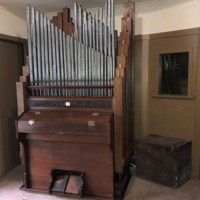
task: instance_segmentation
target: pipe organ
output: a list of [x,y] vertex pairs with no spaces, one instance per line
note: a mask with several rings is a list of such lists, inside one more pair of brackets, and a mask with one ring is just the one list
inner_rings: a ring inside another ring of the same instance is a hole
[[114,9],[113,0],[109,0],[93,15],[74,2],[74,18],[71,18],[69,9],[65,8],[50,20],[32,6],[27,6],[26,10],[28,41],[28,50],[29,54],[26,66],[23,67],[23,73],[16,85],[17,93],[18,119],[16,123],[17,136],[20,143],[20,151],[21,161],[24,168],[24,175],[22,189],[60,195],[96,197],[101,197],[110,199],[123,197],[130,176],[129,171],[129,165],[134,151],[133,112],[134,79],[133,58],[133,36],[134,6],[128,3],[121,21],[121,32],[118,41],[117,34],[114,28]]

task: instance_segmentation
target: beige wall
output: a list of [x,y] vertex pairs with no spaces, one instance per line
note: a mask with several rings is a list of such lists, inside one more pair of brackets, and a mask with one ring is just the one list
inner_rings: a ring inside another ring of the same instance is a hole
[[[136,3],[136,20],[135,31],[136,35],[141,34],[149,34],[162,32],[192,28],[200,26],[200,0],[172,0],[158,1],[156,0],[151,3]],[[23,38],[26,38],[26,24],[25,19],[21,18],[9,11],[4,8],[5,7],[0,6],[0,18],[1,24],[0,29],[0,33],[8,35],[15,36]],[[120,31],[121,25],[121,19],[124,9],[124,5],[119,5],[115,7],[115,14],[116,16],[115,21],[116,29]],[[51,16],[56,13],[47,13],[47,16]],[[90,13],[97,9],[90,9]]]
[[22,38],[26,38],[26,24],[25,20],[21,18],[9,11],[4,8],[5,7],[0,6],[0,33],[3,34],[7,35],[14,36]]
[[[135,32],[136,35],[140,34],[145,35],[143,34],[148,34],[164,32],[176,30],[188,29],[200,26],[200,0],[171,0],[159,1],[155,0],[150,3],[137,3],[135,11],[136,11]],[[123,14],[124,9],[124,5],[117,5],[115,8],[115,24],[116,30],[120,31],[121,27],[121,18]],[[46,13],[48,17],[55,15],[55,13]],[[87,10],[93,14],[96,8]]]
[[198,27],[200,27],[200,1],[198,0],[172,0],[158,1],[156,0],[151,3],[141,3],[136,5],[136,34],[148,34],[164,32],[176,30],[188,29]]

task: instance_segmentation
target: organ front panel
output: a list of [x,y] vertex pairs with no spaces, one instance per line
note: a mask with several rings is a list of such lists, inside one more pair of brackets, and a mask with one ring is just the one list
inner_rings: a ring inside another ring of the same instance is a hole
[[121,23],[122,29],[118,40],[114,25],[114,7],[113,0],[108,0],[105,5],[93,14],[90,13],[74,2],[74,18],[70,17],[70,9],[65,8],[50,20],[32,6],[26,7],[29,57],[28,55],[27,65],[23,67],[23,73],[16,85],[18,110],[19,117],[16,123],[17,135],[21,147],[20,154],[24,171],[24,182],[21,188],[27,190],[59,195],[99,197],[112,199],[117,197],[122,198],[130,176],[129,165],[134,151],[133,113],[134,79],[133,56],[133,34],[134,8],[132,4],[127,4]]

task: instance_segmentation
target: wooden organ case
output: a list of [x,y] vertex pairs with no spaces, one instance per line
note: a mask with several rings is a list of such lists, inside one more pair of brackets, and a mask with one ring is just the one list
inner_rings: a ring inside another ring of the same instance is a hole
[[[74,195],[92,197],[101,197],[110,199],[117,198],[122,198],[130,177],[129,168],[134,149],[133,114],[134,73],[133,66],[133,36],[134,6],[127,3],[122,21],[122,30],[118,41],[114,29],[114,11],[113,0],[109,1],[93,15],[75,3],[74,8],[74,20],[70,18],[69,10],[67,7],[50,21],[32,6],[27,6],[27,22],[29,55],[28,64],[23,67],[23,73],[16,85],[17,91],[18,119],[16,123],[17,135],[20,145],[20,151],[21,161],[24,168],[24,179],[21,189],[64,195]],[[60,182],[65,182],[57,188],[56,175],[62,176]],[[75,175],[81,179],[74,181],[70,186],[70,181]]]

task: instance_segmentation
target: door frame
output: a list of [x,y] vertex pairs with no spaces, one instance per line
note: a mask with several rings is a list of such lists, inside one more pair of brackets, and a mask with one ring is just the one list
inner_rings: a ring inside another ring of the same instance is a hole
[[[0,34],[0,39],[1,41],[5,41],[13,43],[17,43],[21,45],[22,45],[23,57],[23,64],[27,64],[27,58],[26,60],[27,51],[28,47],[27,49],[27,40],[23,38],[20,38],[16,37],[3,34]],[[1,109],[0,111],[0,177],[4,175],[5,174],[7,169],[6,169],[4,165],[5,154],[4,150],[5,151],[4,143],[3,138],[1,122],[1,116],[2,118]]]
[[[152,101],[151,100],[152,98],[157,99],[167,99],[171,100],[175,99],[180,100],[180,99],[185,100],[194,100],[195,102],[194,123],[194,132],[192,136],[191,134],[191,138],[193,138],[193,158],[192,156],[193,163],[192,178],[196,179],[200,179],[200,124],[198,123],[200,120],[200,28],[192,28],[194,29],[190,29],[174,31],[161,33],[158,33],[150,35],[150,48],[151,49],[152,48],[152,44],[151,43],[153,40],[162,39],[166,39],[176,37],[174,38],[179,37],[193,35],[197,35],[198,38],[196,64],[196,68],[192,69],[192,73],[190,80],[190,82],[188,86],[190,85],[194,88],[190,96],[183,97],[171,96],[169,95],[165,96],[159,95],[157,94],[158,82],[153,82],[153,85],[152,82],[152,68],[151,70],[152,65],[149,59],[149,91],[148,107],[149,111],[148,122],[148,131],[150,134],[151,125],[150,121],[151,105],[150,105]],[[151,50],[150,51],[150,55],[152,53]],[[149,57],[150,60],[151,59],[151,55]],[[195,70],[198,73],[194,73]]]

